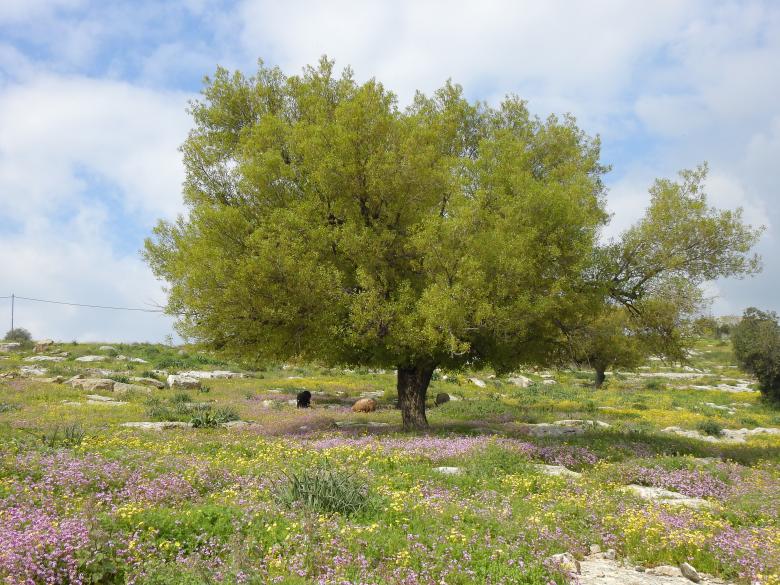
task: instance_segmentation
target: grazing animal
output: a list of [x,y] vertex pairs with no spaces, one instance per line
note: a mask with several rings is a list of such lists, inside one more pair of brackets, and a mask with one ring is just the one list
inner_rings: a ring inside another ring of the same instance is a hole
[[309,408],[311,401],[311,392],[307,390],[303,390],[297,394],[297,408]]
[[364,398],[357,401],[352,407],[352,412],[372,412],[376,410],[378,404],[377,401],[371,398]]
[[445,403],[450,401],[450,397],[448,393],[441,392],[436,395],[435,402],[436,406],[439,406]]

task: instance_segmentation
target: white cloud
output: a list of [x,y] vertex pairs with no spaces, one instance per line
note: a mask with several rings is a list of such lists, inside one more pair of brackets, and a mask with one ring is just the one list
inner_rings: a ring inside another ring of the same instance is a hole
[[[131,224],[147,230],[159,216],[171,218],[181,209],[182,164],[177,150],[191,125],[184,109],[188,95],[139,88],[123,82],[39,75],[0,90],[0,216],[0,289],[24,296],[96,304],[142,306],[150,300],[164,301],[164,295],[137,253],[142,241],[117,242],[117,236]],[[170,330],[170,320],[156,315],[109,313],[19,302],[19,324],[27,323],[37,336],[92,338],[119,340],[162,339]]]

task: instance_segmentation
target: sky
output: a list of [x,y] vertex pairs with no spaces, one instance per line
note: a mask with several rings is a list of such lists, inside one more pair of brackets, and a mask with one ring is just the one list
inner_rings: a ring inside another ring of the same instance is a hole
[[[144,240],[159,219],[172,219],[182,212],[181,185],[184,174],[179,148],[192,125],[186,108],[218,65],[252,74],[258,59],[294,75],[326,53],[339,67],[352,66],[359,81],[375,77],[407,103],[416,89],[430,93],[450,78],[463,86],[468,98],[496,104],[508,93],[522,96],[536,115],[572,113],[586,132],[602,138],[602,161],[613,168],[607,177],[609,211],[614,215],[604,237],[615,236],[641,216],[649,200],[647,190],[655,177],[674,177],[678,170],[708,161],[710,169],[707,192],[714,206],[743,209],[748,222],[767,227],[757,249],[764,259],[764,272],[756,278],[708,283],[713,314],[737,314],[750,305],[780,311],[780,1],[659,0],[644,2],[605,0],[474,0],[323,1],[207,0],[0,0],[0,294],[102,305],[153,308],[165,303],[164,283],[157,282],[139,254]],[[125,312],[39,304],[21,300],[16,302],[16,325],[28,328],[36,338],[88,341],[164,341],[173,331],[171,318],[153,313]],[[0,330],[11,324],[9,300],[0,298]]]

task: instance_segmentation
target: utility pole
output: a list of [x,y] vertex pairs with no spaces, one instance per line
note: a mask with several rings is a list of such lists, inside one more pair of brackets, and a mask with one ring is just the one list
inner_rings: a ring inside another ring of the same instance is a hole
[[11,295],[11,331],[13,331],[14,327],[14,308],[15,296],[13,292]]

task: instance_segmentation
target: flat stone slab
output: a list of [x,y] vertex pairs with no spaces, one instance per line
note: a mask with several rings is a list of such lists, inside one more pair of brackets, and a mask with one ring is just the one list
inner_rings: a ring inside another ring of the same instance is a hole
[[120,426],[128,428],[132,428],[144,430],[162,431],[166,429],[183,428],[191,428],[192,424],[188,422],[178,421],[165,421],[161,422],[131,422],[121,423]]
[[608,423],[601,421],[573,419],[565,419],[549,423],[525,424],[519,427],[520,431],[534,437],[557,437],[571,435],[581,435],[595,428],[611,428]]
[[[664,566],[638,571],[635,566],[628,565],[616,560],[600,558],[598,554],[585,557],[580,563],[581,574],[577,576],[577,582],[582,585],[690,585],[692,581],[684,577],[678,567]],[[715,585],[733,585],[725,581],[700,573],[700,583]]]
[[672,491],[661,488],[649,486],[644,486],[631,484],[625,487],[641,498],[666,504],[684,506],[694,508],[698,508],[711,507],[712,504],[708,501],[701,498],[691,497]]
[[222,379],[243,378],[245,374],[228,371],[192,371],[180,372],[178,376],[200,379]]
[[76,358],[75,357],[75,361],[80,362],[99,362],[107,360],[105,356],[93,355],[86,355],[88,356],[83,356]]
[[37,356],[30,356],[23,359],[23,361],[28,362],[61,362],[65,360],[65,357],[55,356],[39,355]]
[[462,471],[460,467],[444,466],[433,468],[436,472],[446,475],[459,475]]
[[391,423],[372,421],[365,422],[353,421],[337,421],[333,424],[340,428],[378,428],[389,427]]
[[535,464],[534,467],[541,472],[547,475],[561,477],[566,477],[579,478],[583,474],[570,470],[564,466],[543,464]]
[[750,437],[761,435],[780,435],[780,428],[773,428],[757,427],[753,429],[741,428],[743,429],[724,429],[719,436],[707,435],[697,430],[684,429],[674,426],[663,428],[661,431],[713,443],[722,442],[744,443]]

